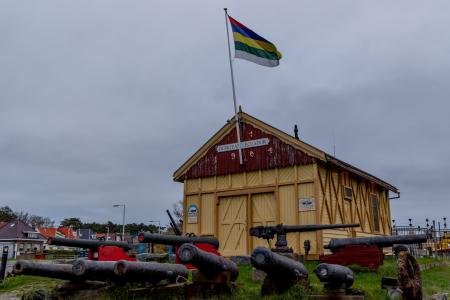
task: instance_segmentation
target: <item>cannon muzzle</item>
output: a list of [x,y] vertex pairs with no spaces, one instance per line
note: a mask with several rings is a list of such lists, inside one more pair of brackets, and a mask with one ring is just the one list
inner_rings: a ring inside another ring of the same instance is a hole
[[221,256],[216,255],[209,252],[204,251],[189,243],[185,243],[178,250],[178,256],[181,262],[186,264],[190,264],[194,266],[205,276],[209,278],[213,279],[223,272],[227,272],[229,275],[230,281],[235,281],[239,274],[239,269],[236,263],[232,261]]
[[354,275],[352,270],[347,267],[335,264],[320,263],[316,268],[314,272],[317,276],[321,282],[325,282],[325,288],[336,289],[347,289],[351,287],[354,281]]
[[29,275],[47,277],[52,278],[56,278],[66,280],[71,280],[75,278],[72,272],[72,264],[56,264],[38,263],[27,261],[19,260],[14,264],[13,269],[13,273],[17,275]]
[[215,249],[219,249],[219,242],[217,238],[211,237],[188,237],[184,236],[168,235],[154,234],[146,232],[140,232],[138,238],[140,243],[151,243],[167,245],[180,246],[186,243],[192,243],[197,244],[199,243],[212,245]]

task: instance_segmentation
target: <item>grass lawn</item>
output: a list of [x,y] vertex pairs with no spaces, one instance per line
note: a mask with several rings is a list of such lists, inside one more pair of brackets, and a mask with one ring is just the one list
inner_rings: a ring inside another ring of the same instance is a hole
[[[361,289],[365,291],[367,300],[376,300],[385,299],[386,291],[381,289],[381,277],[396,277],[396,261],[392,258],[386,258],[383,266],[380,267],[377,273],[369,272],[364,268],[356,266],[351,266],[355,274],[355,282],[351,288]],[[430,296],[439,292],[446,292],[450,293],[450,267],[437,267],[429,270],[422,271],[422,276],[424,296]],[[251,266],[241,266],[240,270],[240,274],[237,281],[238,286],[238,290],[232,299],[260,299],[260,283],[256,283],[251,280]],[[323,288],[323,284],[319,282],[313,271],[317,265],[317,262],[306,262],[306,266],[310,274],[309,278],[313,293],[319,293]],[[273,297],[267,299],[298,299],[303,292],[296,290],[290,294]],[[437,261],[436,259],[428,258],[418,260],[420,264],[432,263]]]
[[[377,273],[369,272],[365,269],[356,266],[352,266],[355,276],[355,281],[353,288],[361,289],[365,291],[367,300],[376,300],[385,299],[386,291],[381,289],[381,277],[396,277],[395,259],[387,258]],[[61,281],[59,280],[33,276],[17,276],[5,280],[0,286],[0,299],[6,295],[22,294],[34,290],[51,290]],[[450,293],[450,267],[436,267],[422,272],[423,288],[426,297],[439,292],[446,292]],[[237,289],[235,294],[231,297],[224,297],[221,299],[261,299],[260,294],[261,283],[251,281],[252,270],[251,266],[240,266],[240,274],[237,281]],[[323,286],[312,272],[317,265],[317,262],[307,262],[305,265],[310,273],[309,278],[313,293],[318,293],[322,290]],[[305,292],[300,287],[292,289],[286,294],[265,298],[270,300],[287,299],[301,299]],[[419,263],[423,264],[426,263],[436,262],[436,259],[419,259]],[[107,296],[101,299],[109,299]]]
[[47,291],[54,289],[61,280],[42,277],[34,276],[17,276],[6,279],[3,283],[0,284],[0,299],[6,299],[11,296],[18,295],[23,295],[28,293],[32,291],[42,290]]

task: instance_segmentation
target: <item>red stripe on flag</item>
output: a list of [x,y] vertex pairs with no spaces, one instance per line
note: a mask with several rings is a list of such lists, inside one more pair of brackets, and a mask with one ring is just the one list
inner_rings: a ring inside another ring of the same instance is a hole
[[234,19],[230,16],[228,16],[229,19],[231,23],[243,29],[252,30],[250,29],[236,20]]

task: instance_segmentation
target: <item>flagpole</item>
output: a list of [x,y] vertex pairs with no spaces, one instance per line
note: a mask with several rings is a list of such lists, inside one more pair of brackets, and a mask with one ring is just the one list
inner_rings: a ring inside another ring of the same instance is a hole
[[236,97],[234,79],[233,65],[231,55],[231,51],[229,35],[229,30],[228,19],[227,8],[224,8],[225,14],[226,27],[227,37],[228,47],[229,59],[231,76],[232,90],[234,105],[235,114],[236,128],[238,144],[239,159],[240,165],[243,165],[243,159],[241,145],[240,131],[239,124],[239,118]]

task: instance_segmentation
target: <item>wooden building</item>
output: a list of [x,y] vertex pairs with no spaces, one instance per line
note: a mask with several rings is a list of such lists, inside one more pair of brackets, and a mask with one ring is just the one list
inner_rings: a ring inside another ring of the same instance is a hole
[[322,151],[245,113],[240,112],[240,125],[244,164],[239,163],[235,122],[231,120],[214,135],[174,173],[174,180],[184,184],[184,232],[191,232],[201,236],[215,236],[219,238],[221,253],[226,256],[249,255],[256,246],[268,246],[266,241],[249,236],[248,229],[253,226],[282,224],[325,224],[360,223],[360,227],[347,229],[329,230],[307,233],[289,233],[288,238],[289,246],[297,253],[303,253],[303,240],[311,240],[311,259],[324,252],[323,247],[331,238],[382,235],[388,235],[391,231],[391,216],[389,198],[389,191],[399,195],[398,188],[370,174],[352,166]]

